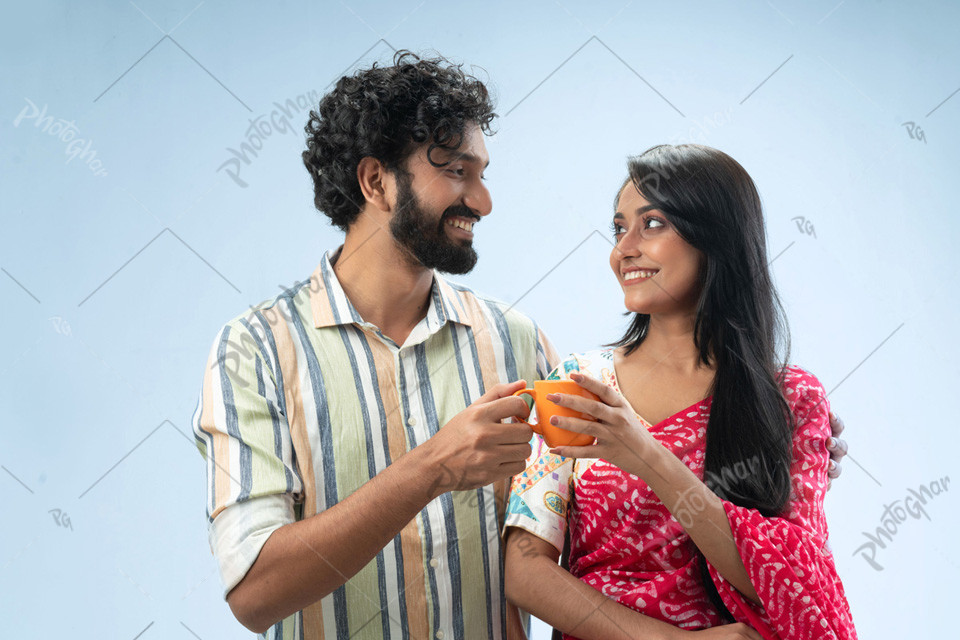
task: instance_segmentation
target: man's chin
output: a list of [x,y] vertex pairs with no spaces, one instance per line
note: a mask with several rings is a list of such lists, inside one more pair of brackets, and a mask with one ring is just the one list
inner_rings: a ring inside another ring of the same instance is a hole
[[462,275],[468,273],[473,269],[477,262],[478,254],[470,248],[468,252],[457,252],[457,254],[444,256],[440,259],[432,260],[433,264],[432,268],[442,273],[454,275]]

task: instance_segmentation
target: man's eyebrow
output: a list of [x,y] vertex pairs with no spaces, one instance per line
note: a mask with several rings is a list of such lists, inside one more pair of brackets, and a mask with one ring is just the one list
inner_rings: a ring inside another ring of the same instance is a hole
[[[475,164],[481,164],[481,160],[478,156],[471,153],[465,152],[461,153],[457,152],[453,152],[453,156],[451,161],[464,161],[469,162]],[[486,163],[482,163],[484,168],[488,167],[490,163],[488,159]]]

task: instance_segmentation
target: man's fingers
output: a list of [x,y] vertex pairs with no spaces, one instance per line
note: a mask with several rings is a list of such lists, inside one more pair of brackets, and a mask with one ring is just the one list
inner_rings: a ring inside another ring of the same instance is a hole
[[506,418],[517,417],[526,420],[529,416],[530,410],[522,398],[508,395],[508,396],[493,400],[486,403],[482,410],[483,419],[493,422],[498,422]]
[[474,404],[483,404],[511,396],[519,390],[526,388],[526,381],[521,379],[510,383],[500,383],[487,390]]
[[530,426],[524,423],[500,423],[498,422],[490,425],[488,432],[489,442],[498,446],[513,445],[527,446],[531,441],[533,436],[533,432]]
[[523,472],[526,468],[526,463],[525,460],[518,462],[517,461],[503,463],[499,467],[499,471],[503,473],[503,477],[509,477],[517,475]]
[[497,449],[502,460],[501,464],[510,464],[518,461],[524,464],[525,469],[525,461],[530,457],[531,451],[531,447],[528,440],[528,443],[503,445]]
[[831,460],[828,466],[828,478],[832,479],[836,479],[841,475],[842,471],[842,466],[838,463],[833,460]]
[[841,434],[845,427],[844,423],[840,417],[831,410],[829,415],[832,434],[835,437]]
[[848,454],[848,446],[845,440],[835,437],[828,439],[827,447],[832,460],[838,461]]

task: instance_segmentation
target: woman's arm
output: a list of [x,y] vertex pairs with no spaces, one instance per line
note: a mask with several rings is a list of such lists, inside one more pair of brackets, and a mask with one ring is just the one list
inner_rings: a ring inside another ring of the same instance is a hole
[[561,405],[596,417],[601,422],[559,417],[557,426],[597,437],[596,444],[583,447],[562,447],[551,449],[552,453],[570,457],[601,458],[642,479],[683,527],[709,563],[732,585],[753,603],[762,604],[740,557],[721,499],[711,490],[679,459],[649,433],[626,403],[622,396],[609,386],[584,373],[571,373],[570,378],[599,397],[600,402],[562,393],[548,398]]
[[[791,410],[797,418],[793,439],[793,459],[791,466],[792,497],[783,515],[765,518],[759,511],[723,501],[698,480],[693,483],[690,470],[641,426],[632,422],[634,414],[605,391],[611,388],[584,376],[581,385],[600,396],[604,404],[562,394],[561,404],[596,417],[600,422],[563,418],[560,427],[597,436],[598,443],[589,447],[563,447],[550,451],[565,456],[601,457],[646,481],[704,554],[712,578],[724,602],[735,618],[748,623],[768,637],[778,636],[809,640],[849,640],[857,638],[848,604],[827,542],[827,528],[823,507],[829,457],[825,444],[831,433],[826,392],[815,376],[792,367],[789,380]],[[731,556],[730,543],[738,556]]]
[[707,561],[735,588],[749,600],[762,606],[762,602],[753,585],[740,555],[721,499],[696,476],[685,463],[661,446],[650,450],[648,470],[640,477],[646,482],[668,510],[680,523]]
[[553,545],[522,529],[510,526],[507,531],[505,559],[505,588],[508,601],[563,632],[585,640],[634,640],[639,637],[648,640],[676,640],[682,632],[674,626],[644,615],[609,598],[576,578],[558,565],[559,552]]

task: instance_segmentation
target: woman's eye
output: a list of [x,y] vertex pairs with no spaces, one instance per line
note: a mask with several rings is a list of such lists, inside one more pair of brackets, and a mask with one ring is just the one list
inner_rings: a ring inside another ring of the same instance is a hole
[[621,234],[625,231],[623,227],[617,222],[613,222],[611,225],[611,231],[615,237]]
[[666,226],[665,222],[657,218],[650,217],[646,219],[644,223],[644,229],[657,229],[662,228]]

